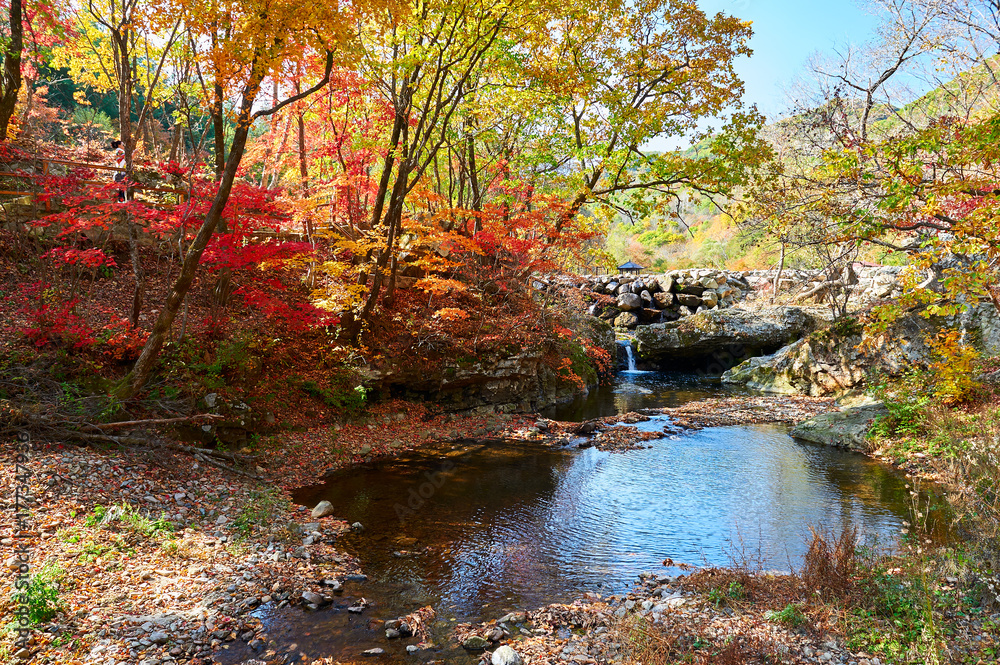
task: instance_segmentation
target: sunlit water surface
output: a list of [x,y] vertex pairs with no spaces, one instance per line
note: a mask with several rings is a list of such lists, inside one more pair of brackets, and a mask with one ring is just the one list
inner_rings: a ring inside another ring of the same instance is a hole
[[[677,572],[663,567],[664,559],[697,565],[724,565],[748,555],[772,569],[788,570],[802,560],[810,527],[833,532],[852,524],[869,540],[891,544],[909,513],[909,495],[902,478],[861,455],[792,440],[782,425],[714,428],[649,442],[649,448],[622,454],[589,449],[557,449],[522,443],[430,448],[404,458],[342,471],[323,484],[300,491],[295,498],[308,507],[324,499],[331,501],[338,517],[365,525],[363,533],[347,535],[340,545],[358,556],[370,581],[349,585],[339,608],[308,615],[274,615],[270,619],[310,655],[350,656],[377,645],[387,649],[391,658],[405,658],[400,641],[389,643],[365,624],[368,617],[390,618],[430,603],[438,610],[440,632],[454,621],[493,619],[507,612],[571,599],[588,590],[606,593],[626,591],[642,571]],[[720,392],[708,382],[656,373],[621,373],[616,384],[592,393],[587,399],[549,411],[550,417],[579,420],[643,408],[677,405]],[[366,617],[349,616],[342,610],[359,594],[374,602]],[[662,431],[664,417],[655,417],[639,427]]]

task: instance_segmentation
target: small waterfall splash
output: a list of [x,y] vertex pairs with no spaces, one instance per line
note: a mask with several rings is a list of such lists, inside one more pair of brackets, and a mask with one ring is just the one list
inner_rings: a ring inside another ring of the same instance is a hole
[[621,340],[617,343],[624,349],[626,360],[626,371],[633,372],[637,371],[634,352],[630,340]]

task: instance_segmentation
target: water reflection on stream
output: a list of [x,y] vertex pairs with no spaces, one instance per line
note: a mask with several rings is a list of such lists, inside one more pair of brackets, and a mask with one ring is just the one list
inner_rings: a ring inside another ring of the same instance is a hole
[[[891,542],[908,514],[908,494],[900,477],[862,456],[791,440],[784,426],[711,428],[680,437],[652,441],[648,449],[618,455],[591,449],[555,450],[538,445],[518,443],[460,448],[426,449],[403,459],[342,471],[324,484],[302,490],[295,498],[308,507],[323,499],[331,501],[338,517],[365,525],[365,532],[346,536],[341,545],[358,555],[370,581],[348,587],[347,595],[363,595],[376,603],[367,614],[387,619],[428,604],[434,605],[444,628],[452,620],[480,620],[579,596],[583,591],[620,592],[628,589],[642,570],[663,571],[663,558],[695,564],[726,564],[736,543],[761,554],[770,568],[787,569],[801,558],[810,526],[834,530],[853,523],[868,537]],[[620,376],[617,386],[592,394],[588,400],[552,411],[551,416],[576,420],[638,408],[678,404],[718,392],[710,386],[651,373]],[[407,658],[398,642],[388,643],[358,619],[334,610],[279,620],[309,655],[349,656],[376,645],[387,649],[394,662]],[[664,423],[656,418],[642,427],[660,430]]]

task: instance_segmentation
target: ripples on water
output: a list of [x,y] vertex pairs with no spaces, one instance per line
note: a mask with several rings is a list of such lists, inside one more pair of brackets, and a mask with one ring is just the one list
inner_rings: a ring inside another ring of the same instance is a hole
[[[347,535],[340,545],[358,556],[370,582],[349,585],[347,594],[363,595],[374,603],[368,615],[387,619],[431,603],[441,618],[441,632],[451,621],[493,619],[511,609],[527,609],[577,597],[584,591],[619,592],[629,589],[640,571],[663,571],[663,558],[694,564],[726,565],[739,548],[759,556],[770,569],[794,567],[803,555],[810,526],[833,531],[855,524],[867,538],[891,544],[908,515],[908,493],[901,478],[863,456],[792,440],[783,426],[761,425],[709,429],[650,442],[650,448],[619,455],[592,449],[557,450],[534,444],[510,443],[464,449],[424,449],[408,457],[340,472],[325,483],[300,491],[295,498],[309,508],[324,499],[331,501],[338,517],[365,525],[364,533]],[[586,399],[549,411],[546,415],[563,420],[580,420],[645,408],[678,405],[722,392],[719,387],[687,377],[638,372],[620,374],[616,384],[596,390]],[[364,648],[380,646],[402,658],[402,644],[385,642],[380,631],[367,628],[367,618],[330,610],[305,616],[297,611],[271,617],[271,630],[316,655],[355,656]],[[655,418],[639,427],[660,430],[665,421]],[[394,556],[402,550],[417,552],[415,556]]]
[[[452,459],[454,467],[441,475],[432,495],[427,477],[441,469],[439,460],[420,458],[340,475],[310,493],[309,502],[331,499],[340,517],[365,524],[366,532],[345,542],[359,553],[368,576],[405,594],[408,590],[445,607],[461,619],[478,619],[485,605],[500,608],[530,607],[578,595],[584,590],[624,592],[642,570],[662,570],[663,558],[694,564],[726,565],[737,547],[758,554],[769,568],[786,569],[801,559],[809,526],[836,531],[850,523],[869,536],[891,542],[907,515],[904,482],[862,456],[793,441],[781,426],[711,428],[686,436],[655,441],[645,450],[616,455],[594,449],[561,451],[520,444],[479,448]],[[393,550],[431,548],[412,559],[394,557]],[[419,544],[405,548],[402,544],[414,537]],[[656,418],[643,426],[663,428]]]
[[579,421],[608,416],[649,408],[674,407],[721,394],[730,395],[747,394],[751,392],[741,387],[721,385],[717,378],[702,378],[698,376],[649,371],[619,372],[614,384],[601,386],[569,403],[552,407],[543,411],[543,415],[556,420]]

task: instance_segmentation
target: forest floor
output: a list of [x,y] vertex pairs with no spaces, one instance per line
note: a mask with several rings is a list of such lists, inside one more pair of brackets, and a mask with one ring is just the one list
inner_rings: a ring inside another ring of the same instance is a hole
[[[29,470],[28,524],[15,524],[16,459],[13,450],[0,453],[0,530],[17,535],[0,543],[6,574],[0,587],[0,613],[13,618],[18,609],[11,600],[18,562],[15,547],[27,546],[33,579],[28,608],[41,627],[22,650],[10,629],[0,639],[0,661],[163,665],[209,662],[239,642],[251,645],[261,663],[289,662],[294,646],[271,640],[253,611],[260,606],[323,606],[363,573],[354,557],[336,549],[337,536],[352,527],[334,516],[312,519],[308,507],[293,505],[289,491],[316,482],[328,471],[393,455],[435,440],[526,439],[561,445],[595,445],[623,453],[652,436],[631,426],[650,417],[638,412],[594,422],[593,429],[529,416],[428,414],[421,404],[389,402],[370,406],[365,419],[257,439],[242,452],[256,455],[262,480],[229,474],[176,451],[142,452],[55,445],[36,447],[22,466]],[[877,575],[857,575],[857,585],[816,594],[804,576],[771,575],[743,561],[726,570],[700,570],[684,577],[650,576],[629,595],[600,598],[589,594],[572,604],[537,609],[488,624],[460,626],[453,637],[461,643],[475,636],[492,651],[497,638],[512,645],[528,663],[678,662],[733,663],[754,662],[871,664],[906,661],[905,654],[932,644],[941,662],[995,663],[999,615],[977,610],[969,590],[976,583],[958,570],[929,579],[914,572],[923,559],[903,558],[890,565],[887,559],[854,562],[854,570],[879,571]],[[722,413],[731,419],[724,424],[796,421],[832,407],[830,400],[751,396],[741,405],[711,401],[683,411],[682,428],[713,426]],[[918,587],[944,609],[923,617]],[[882,631],[886,612],[900,627]],[[826,567],[836,574],[839,560],[831,553]],[[889,650],[900,658],[877,657]]]
[[[312,519],[309,508],[292,505],[289,490],[319,481],[325,471],[396,453],[429,441],[511,433],[531,423],[519,417],[468,417],[441,415],[424,420],[421,405],[391,402],[372,406],[364,421],[289,433],[260,443],[245,452],[256,453],[263,482],[202,464],[183,452],[164,450],[95,449],[70,445],[38,445],[19,464],[12,446],[0,450],[0,531],[9,535],[0,544],[5,571],[0,588],[0,615],[13,619],[20,608],[12,601],[21,548],[26,548],[32,579],[27,609],[42,629],[33,632],[27,646],[16,645],[17,634],[9,628],[0,639],[0,662],[135,664],[207,663],[236,640],[248,641],[265,655],[268,648],[252,610],[270,602],[276,606],[322,604],[361,571],[355,559],[335,548],[336,537],[350,526],[334,517]],[[27,508],[27,523],[15,522],[16,507]],[[26,484],[28,491],[15,507],[15,489]],[[25,483],[16,476],[26,470],[31,475]]]

